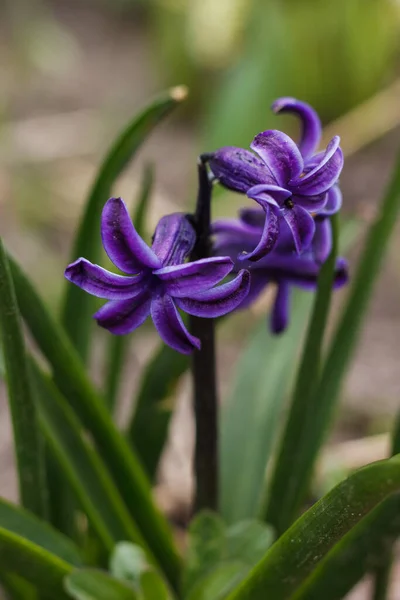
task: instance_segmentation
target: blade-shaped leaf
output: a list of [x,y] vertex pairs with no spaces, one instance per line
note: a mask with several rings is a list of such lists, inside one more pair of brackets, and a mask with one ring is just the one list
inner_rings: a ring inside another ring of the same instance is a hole
[[0,527],[0,561],[1,567],[9,572],[21,575],[45,594],[54,594],[58,598],[65,598],[63,591],[63,578],[73,570],[73,565],[65,561],[41,547],[35,544],[27,539]]
[[53,554],[72,565],[78,566],[82,565],[82,560],[79,554],[79,550],[69,539],[29,512],[0,498],[0,527],[5,529],[12,533],[25,539]]
[[[111,194],[111,190],[114,183],[154,127],[178,104],[187,97],[187,89],[183,86],[171,89],[148,105],[124,130],[119,136],[109,151],[98,173],[84,208],[84,212],[75,239],[71,256],[71,262],[82,256],[93,262],[97,262],[100,245],[100,218],[102,207]],[[86,359],[88,354],[92,321],[91,316],[94,311],[95,302],[93,298],[75,286],[68,284],[62,307],[62,322],[70,338],[82,358]]]
[[380,567],[387,558],[387,551],[400,533],[400,494],[394,494],[377,507],[344,537],[326,556],[293,597],[294,600],[341,600],[365,574],[369,570]]
[[400,455],[391,459],[377,462],[359,470],[337,486],[298,519],[271,547],[245,580],[229,596],[229,600],[264,600],[269,597],[275,600],[285,600],[290,598],[326,555],[331,548],[366,515],[388,496],[392,493],[400,490]]
[[8,262],[1,239],[0,240],[0,328],[4,355],[9,404],[12,421],[14,445],[17,465],[20,500],[24,506],[39,516],[45,517],[47,513],[46,485],[43,446],[38,424],[35,406],[26,358],[25,348],[17,300]]
[[[110,336],[106,354],[107,359],[106,364],[105,397],[110,411],[113,412],[117,401],[117,397],[121,381],[121,377],[128,347],[131,336],[116,336]],[[154,180],[154,170],[152,165],[147,165],[144,170],[142,182],[138,199],[135,204],[136,209],[133,217],[133,221],[136,230],[140,236],[143,236],[145,229],[145,221]]]
[[[317,454],[326,434],[329,423],[341,389],[342,383],[357,343],[362,323],[385,253],[400,207],[400,156],[399,156],[392,179],[375,221],[369,231],[357,270],[354,276],[351,290],[346,306],[331,342],[318,384],[310,401],[313,410],[308,411],[306,419],[296,423],[297,433],[295,440],[285,439],[286,449],[285,473],[281,473],[279,486],[272,490],[271,503],[266,517],[281,532],[295,517],[307,490]],[[286,474],[290,463],[290,477]]]
[[83,425],[92,435],[98,450],[115,482],[123,499],[139,528],[143,537],[162,567],[172,585],[177,583],[179,562],[170,531],[165,519],[157,509],[152,499],[150,485],[136,456],[113,423],[103,400],[93,387],[77,354],[68,338],[57,322],[52,318],[32,284],[15,261],[10,258],[10,263],[21,313],[37,344],[51,366],[59,389],[66,398]]
[[74,571],[65,578],[65,589],[70,597],[76,600],[135,600],[139,599],[139,595],[130,585],[112,577],[106,573],[92,569],[83,569]]
[[31,363],[33,377],[35,382],[39,412],[44,433],[49,446],[53,451],[65,476],[76,494],[92,526],[108,551],[112,550],[116,542],[125,539],[129,539],[145,547],[151,560],[154,560],[120,496],[110,476],[101,459],[91,445],[85,438],[81,427],[74,413],[49,377],[43,374],[36,364]]
[[137,452],[150,478],[154,478],[161,454],[164,447],[173,408],[173,400],[176,387],[181,376],[189,367],[191,358],[175,351],[166,345],[162,345],[156,352],[144,371],[142,378],[135,409],[127,434],[130,442]]
[[266,466],[275,439],[279,415],[291,381],[288,366],[293,364],[298,350],[307,316],[312,302],[312,295],[300,291],[295,297],[290,326],[284,336],[274,336],[269,332],[265,316],[257,325],[248,345],[238,362],[232,393],[223,407],[221,422],[221,467],[220,482],[222,515],[227,522],[231,523],[257,515],[262,497]]
[[308,436],[313,434],[307,427],[307,423],[319,408],[314,405],[322,401],[314,393],[317,384],[320,370],[322,346],[329,313],[337,254],[338,237],[337,230],[337,214],[331,218],[332,236],[332,246],[331,253],[321,269],[318,281],[318,287],[309,321],[308,329],[303,349],[287,421],[281,436],[281,444],[268,492],[268,501],[265,512],[265,518],[267,522],[271,523],[279,535],[291,524],[297,507],[296,498],[291,492],[290,485],[296,485],[298,477],[303,475],[296,472],[295,457],[304,436]]

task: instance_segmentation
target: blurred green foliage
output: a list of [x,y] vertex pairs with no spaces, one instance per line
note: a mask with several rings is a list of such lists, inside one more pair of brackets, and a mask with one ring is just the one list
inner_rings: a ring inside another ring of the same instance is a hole
[[225,143],[246,144],[254,132],[267,125],[268,108],[272,100],[281,95],[297,96],[313,104],[326,121],[336,118],[377,91],[393,75],[398,47],[400,20],[400,7],[392,0],[337,0],[333,3],[320,0],[190,0],[152,0],[152,15],[157,59],[160,73],[167,83],[182,81],[190,86],[194,98],[206,107],[205,138],[209,148]]

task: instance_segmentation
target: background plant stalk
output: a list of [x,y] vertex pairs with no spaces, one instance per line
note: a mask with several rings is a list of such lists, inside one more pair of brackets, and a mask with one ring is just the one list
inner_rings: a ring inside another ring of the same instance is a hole
[[[192,362],[193,386],[193,395],[196,433],[194,466],[196,483],[194,510],[210,509],[216,510],[218,506],[218,407],[216,379],[215,326],[214,319],[207,319],[194,316],[190,316],[190,332],[201,340],[201,350],[194,352]],[[211,252],[210,236],[211,204],[212,185],[209,180],[206,167],[200,159],[198,166],[199,185],[196,209],[193,223],[196,230],[197,240],[189,260],[193,261],[209,257]]]

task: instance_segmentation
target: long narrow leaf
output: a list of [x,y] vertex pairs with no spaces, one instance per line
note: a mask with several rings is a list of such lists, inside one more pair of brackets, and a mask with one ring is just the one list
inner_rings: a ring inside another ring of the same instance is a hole
[[268,501],[265,513],[265,518],[276,530],[279,535],[283,533],[294,519],[298,507],[299,497],[292,492],[292,486],[296,489],[299,485],[298,477],[302,477],[303,473],[297,473],[296,462],[298,449],[307,438],[315,435],[312,427],[313,417],[318,408],[314,403],[320,403],[320,399],[313,393],[317,385],[320,369],[322,346],[329,313],[337,254],[338,237],[337,226],[337,214],[331,218],[332,236],[332,247],[330,255],[321,269],[313,310],[310,316],[308,330],[303,350],[292,400],[286,424],[281,436],[281,445],[268,493]]
[[[96,263],[100,246],[100,237],[99,233],[101,209],[110,195],[113,184],[154,127],[179,103],[186,98],[187,92],[183,86],[171,89],[148,105],[124,130],[117,139],[109,151],[98,173],[89,196],[73,246],[71,257],[72,261],[82,256]],[[62,308],[62,322],[70,338],[81,357],[86,360],[88,354],[90,338],[90,329],[92,325],[91,315],[94,311],[94,301],[92,297],[73,285],[67,285]]]
[[46,523],[27,511],[0,498],[0,528],[6,529],[11,533],[18,535],[69,563],[76,566],[82,566],[82,561],[78,548],[67,538],[54,529]]
[[83,436],[83,432],[75,415],[52,381],[41,371],[33,361],[31,365],[37,393],[37,397],[41,422],[48,445],[54,452],[64,475],[68,480],[76,494],[92,526],[108,551],[111,551],[117,542],[123,540],[131,540],[145,548],[150,559],[154,560],[136,526],[132,520],[109,474],[97,453]]
[[[374,600],[386,600],[388,592],[393,561],[393,544],[388,543],[381,555],[381,561],[374,573]],[[400,452],[400,413],[398,413],[392,436],[392,456]],[[387,519],[390,519],[390,506],[388,503],[387,511],[388,509]],[[400,535],[400,531],[398,531],[394,541]]]
[[387,559],[387,551],[400,533],[400,494],[395,494],[380,504],[338,543],[333,548],[322,561],[293,597],[294,600],[341,600],[368,571],[382,566],[382,561]]
[[275,439],[279,417],[291,380],[288,374],[287,365],[294,362],[306,320],[312,301],[312,295],[299,292],[295,298],[290,327],[284,336],[274,336],[269,332],[266,317],[262,317],[250,339],[249,343],[235,370],[235,377],[231,394],[223,408],[221,422],[221,470],[220,474],[221,512],[227,523],[233,523],[242,519],[254,517],[258,514],[263,491],[266,467]]
[[63,578],[73,570],[73,565],[65,561],[41,547],[18,535],[0,527],[0,561],[1,567],[9,572],[21,575],[28,581],[34,585],[46,595],[53,594],[58,598],[63,599],[66,597],[63,591]]
[[254,568],[250,574],[238,588],[228,596],[229,600],[264,600],[269,597],[278,600],[285,600],[291,597],[333,546],[367,514],[392,493],[400,490],[400,455],[392,459],[376,462],[356,472],[337,486],[304,514],[273,544],[262,560]]
[[[301,432],[296,447],[291,447],[292,453],[291,476],[287,478],[287,486],[280,486],[280,501],[291,502],[286,523],[296,517],[295,512],[299,507],[307,490],[317,454],[326,434],[329,423],[340,392],[344,377],[356,346],[367,307],[372,294],[374,283],[379,273],[391,235],[393,231],[400,208],[400,155],[396,163],[391,183],[383,200],[379,213],[368,234],[363,252],[359,260],[359,265],[353,280],[351,292],[336,331],[332,339],[319,382],[315,390],[315,397],[311,401],[314,410],[305,423],[298,423],[298,428]],[[268,516],[279,523],[277,510],[269,512]],[[275,502],[279,500],[275,490]]]
[[[266,324],[261,322],[238,363],[231,393],[223,407],[221,423],[221,508],[224,518],[229,522],[252,517],[258,514],[261,507],[265,485],[266,468],[271,456],[278,429],[278,419],[292,379],[290,375],[293,369],[288,369],[288,365],[294,364],[302,339],[302,333],[313,302],[313,295],[300,292],[295,292],[290,327],[284,336],[277,337],[268,333]],[[341,226],[339,244],[341,252],[346,252],[358,236],[360,229],[360,223],[353,219],[347,219]],[[235,488],[235,493],[232,497],[231,490]]]
[[32,390],[29,375],[18,307],[13,283],[8,262],[1,239],[0,240],[0,327],[4,354],[9,404],[12,419],[14,443],[17,466],[20,498],[21,504],[39,516],[45,517],[47,513],[47,504],[43,447],[38,425]]
[[[126,357],[130,336],[110,336],[110,340],[106,352],[107,360],[106,367],[105,396],[110,411],[113,412],[117,401],[117,397],[121,381],[121,377]],[[136,230],[140,236],[143,236],[145,229],[145,221],[154,180],[154,170],[152,165],[147,165],[143,172],[143,176],[138,199],[135,204],[136,209],[133,217],[133,221]]]
[[127,434],[130,442],[137,452],[150,478],[154,478],[161,454],[164,446],[173,409],[173,398],[179,379],[188,368],[190,364],[189,356],[180,354],[167,346],[163,345],[156,352],[153,358],[144,371],[134,413]]
[[84,426],[92,435],[98,449],[114,480],[125,503],[128,507],[144,538],[173,585],[177,583],[179,562],[168,525],[152,500],[150,485],[136,456],[114,425],[103,400],[94,389],[77,354],[68,338],[61,328],[51,316],[29,280],[15,261],[10,262],[18,300],[22,314],[36,342],[51,366],[58,386]]

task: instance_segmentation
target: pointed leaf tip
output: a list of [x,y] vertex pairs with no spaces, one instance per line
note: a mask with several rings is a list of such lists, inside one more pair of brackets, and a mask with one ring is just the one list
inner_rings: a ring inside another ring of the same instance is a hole
[[189,92],[189,90],[187,86],[182,84],[171,88],[170,89],[169,91],[171,98],[177,102],[181,102],[185,100],[188,96]]

